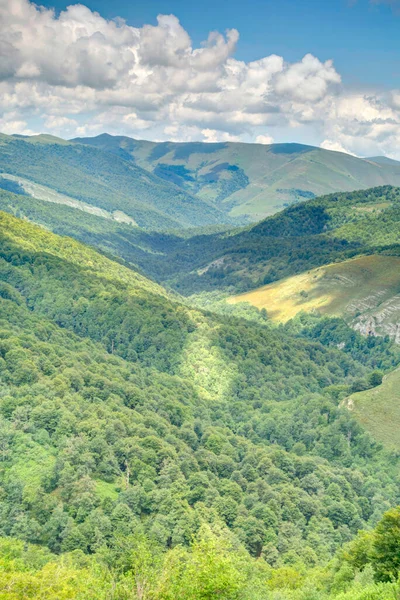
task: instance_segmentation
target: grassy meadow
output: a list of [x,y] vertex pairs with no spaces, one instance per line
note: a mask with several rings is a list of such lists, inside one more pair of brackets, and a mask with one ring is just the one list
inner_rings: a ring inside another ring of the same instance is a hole
[[228,299],[229,303],[247,302],[260,309],[265,308],[272,319],[278,322],[286,322],[302,311],[307,312],[317,311],[324,315],[351,318],[356,317],[358,313],[372,311],[398,294],[400,289],[400,258],[395,256],[374,255],[359,257],[339,263],[335,263],[316,268]]

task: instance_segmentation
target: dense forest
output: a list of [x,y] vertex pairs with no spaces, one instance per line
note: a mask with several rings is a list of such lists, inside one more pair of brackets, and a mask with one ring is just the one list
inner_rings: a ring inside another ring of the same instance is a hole
[[362,255],[383,254],[398,256],[400,252],[398,233],[400,217],[400,188],[385,186],[356,192],[333,194],[299,203],[253,226],[215,231],[210,227],[185,231],[152,232],[83,212],[67,206],[52,203],[0,189],[0,209],[42,225],[61,235],[68,235],[95,247],[109,255],[121,259],[161,284],[186,296],[208,292],[220,292],[226,295],[246,291],[316,267]]
[[[126,263],[106,256],[85,245],[5,213],[0,213],[0,565],[0,596],[7,598],[104,598],[145,600],[205,599],[305,600],[328,599],[389,600],[398,596],[399,545],[400,455],[376,442],[341,403],[353,391],[379,386],[383,375],[399,364],[399,349],[389,338],[363,337],[338,319],[302,315],[285,326],[274,325],[265,313],[240,306],[214,312],[194,306],[150,280]],[[273,237],[273,221],[261,223],[264,237]],[[295,234],[307,238],[315,219]],[[337,226],[346,227],[339,210],[333,217]],[[32,207],[44,218],[43,205],[32,203]],[[3,201],[19,197],[3,191]],[[292,226],[289,212],[287,230],[289,239]],[[324,236],[330,233],[322,216]],[[164,236],[153,234],[160,245]],[[189,241],[175,236],[178,244]]]
[[359,255],[374,254],[399,254],[400,189],[387,186],[354,192],[334,194],[310,200],[294,205],[279,213],[243,230],[196,236],[179,245],[167,250],[169,268],[164,276],[154,271],[155,276],[185,295],[213,290],[223,290],[227,293],[242,292],[324,264],[342,261]]

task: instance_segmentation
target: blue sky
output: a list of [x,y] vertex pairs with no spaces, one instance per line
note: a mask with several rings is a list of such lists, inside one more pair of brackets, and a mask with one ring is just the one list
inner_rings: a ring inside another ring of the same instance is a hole
[[0,66],[0,132],[26,134],[45,132],[67,138],[95,135],[103,132],[159,141],[235,141],[265,143],[298,141],[360,156],[385,155],[400,160],[400,0],[198,0],[194,2],[179,0],[82,0],[81,4],[59,0],[0,0],[0,38],[3,42]]
[[[367,0],[258,0],[204,0],[194,2],[189,0],[149,0],[145,1],[107,0],[83,0],[84,4],[110,19],[120,15],[131,25],[139,27],[146,23],[155,23],[157,14],[175,14],[198,46],[207,36],[209,31],[215,29],[223,32],[226,28],[236,28],[241,34],[235,58],[248,61],[274,53],[284,56],[287,61],[298,61],[307,53],[312,53],[324,60],[332,58],[346,83],[359,86],[368,85],[394,87],[400,85],[400,2],[396,12],[396,2],[372,3]],[[60,11],[65,9],[73,1],[55,0],[37,2]]]

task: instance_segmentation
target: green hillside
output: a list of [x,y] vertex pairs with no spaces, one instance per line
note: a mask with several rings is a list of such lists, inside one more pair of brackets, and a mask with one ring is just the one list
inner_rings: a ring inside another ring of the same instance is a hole
[[344,404],[355,418],[379,441],[389,449],[399,451],[400,447],[399,429],[400,427],[400,371],[396,370],[384,378],[383,383],[379,386],[373,389],[359,392],[352,395],[344,401]]
[[400,163],[380,158],[362,159],[346,154],[300,144],[275,144],[269,145],[234,143],[177,143],[171,142],[157,143],[133,139],[126,137],[103,134],[92,138],[77,138],[75,141],[113,153],[200,197],[212,202],[231,217],[245,217],[254,222],[295,202],[334,192],[357,190],[388,184],[400,186]]
[[[312,326],[295,333],[234,317],[221,317],[188,308],[142,276],[80,244],[2,213],[0,217],[0,318],[2,462],[0,472],[1,535],[43,545],[53,552],[99,553],[99,559],[123,570],[131,545],[141,534],[163,553],[169,548],[187,546],[203,525],[226,528],[246,553],[267,557],[276,566],[305,561],[323,562],[364,524],[375,523],[385,509],[400,501],[400,483],[396,476],[397,463],[391,463],[373,439],[337,405],[337,390],[347,391],[361,375],[367,378],[374,369],[391,370],[399,360],[398,351],[386,340],[368,341],[337,324],[324,322],[318,334]],[[346,337],[345,349],[331,347],[328,336]]]
[[302,312],[317,312],[323,315],[343,317],[349,325],[367,335],[388,335],[400,342],[399,326],[400,314],[400,256],[369,255],[324,266],[276,282],[231,298],[227,301],[234,304],[246,302],[260,309],[266,309],[270,317],[279,322],[285,322]]
[[268,218],[254,226],[235,231],[219,233],[208,236],[194,236],[180,245],[171,246],[163,280],[185,295],[207,291],[219,290],[232,295],[250,290],[334,262],[341,262],[360,255],[379,254],[399,256],[400,188],[382,187],[363,191],[324,196],[290,207],[278,214]]
[[[12,193],[37,199],[54,204],[67,206],[102,218],[137,226],[137,224],[134,219],[121,211],[116,210],[108,211],[91,204],[86,203],[66,195],[60,193],[49,187],[38,184],[33,181],[17,176],[6,174],[0,175],[0,190],[8,191]],[[57,210],[53,207],[48,207],[49,212],[52,211],[57,215]],[[26,203],[30,206],[31,199]],[[77,216],[82,219],[82,214]]]
[[[181,241],[173,236],[166,236],[162,233],[148,232],[140,228],[116,220],[110,212],[100,216],[88,210],[77,210],[70,205],[69,199],[63,203],[45,201],[26,195],[16,194],[0,189],[0,210],[10,213],[18,217],[35,223],[60,235],[66,235],[93,246],[106,253],[129,262],[139,269],[138,262],[145,266],[148,271],[152,271],[152,262],[157,266],[163,250],[166,239],[171,248],[174,240]],[[55,194],[58,201],[60,194],[51,191],[52,199]]]
[[[49,136],[37,136],[29,137],[0,135],[0,172],[3,180],[11,177],[18,182],[21,179],[21,188],[28,186],[28,192],[44,200],[59,202],[67,197],[71,206],[74,200],[93,207],[99,211],[105,211],[125,219],[129,218],[142,227],[149,229],[164,229],[174,227],[189,227],[219,223],[227,220],[217,208],[174,185],[140,168],[109,153]],[[52,194],[51,190],[59,194],[57,200]]]
[[[0,209],[37,223],[57,233],[74,237],[130,264],[136,269],[162,284],[186,295],[208,292],[234,296],[254,290],[254,294],[244,297],[256,306],[266,308],[271,317],[284,320],[300,311],[317,309],[326,314],[346,316],[347,321],[365,334],[369,331],[397,336],[398,295],[397,266],[399,251],[400,194],[397,188],[383,187],[365,191],[331,195],[296,205],[252,227],[214,233],[194,233],[189,230],[188,235],[148,232],[117,220],[110,214],[101,217],[82,209],[76,210],[63,199],[63,205],[0,189]],[[348,265],[350,269],[350,283],[346,284]],[[330,303],[326,300],[332,293],[336,299]],[[365,255],[362,260],[350,260]]]
[[[192,600],[221,597],[231,600],[264,600],[303,600],[309,592],[322,600],[359,598],[363,587],[339,550],[362,529],[375,526],[386,510],[400,502],[399,457],[389,454],[339,402],[361,383],[368,385],[377,369],[387,374],[400,360],[398,348],[387,338],[366,338],[348,328],[342,320],[313,317],[292,327],[276,326],[262,315],[253,320],[244,319],[240,310],[223,316],[191,308],[179,297],[130,268],[69,237],[58,237],[47,229],[65,229],[117,254],[129,245],[131,255],[160,273],[170,263],[169,278],[203,243],[204,253],[216,251],[212,243],[234,244],[239,239],[274,238],[275,220],[237,232],[181,237],[146,233],[139,228],[68,205],[2,190],[0,204],[10,212],[0,214],[0,594],[18,600],[26,598]],[[354,212],[371,226],[373,214],[382,220],[387,205],[396,206],[397,191],[384,188],[358,200],[364,210]],[[287,240],[307,236],[310,228],[316,238],[327,217],[298,220],[288,212],[281,216]],[[372,561],[363,585],[375,594],[372,572],[380,573],[381,567]],[[341,228],[352,225],[342,220],[342,201],[334,217]],[[394,588],[384,582],[379,592],[385,600]],[[389,244],[392,232],[379,226]],[[343,569],[347,572],[345,583],[338,585]],[[208,596],[201,591],[207,581]]]

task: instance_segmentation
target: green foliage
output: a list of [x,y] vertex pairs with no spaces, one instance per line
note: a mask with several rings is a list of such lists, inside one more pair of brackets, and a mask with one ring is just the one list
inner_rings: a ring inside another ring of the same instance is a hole
[[382,384],[383,378],[383,373],[379,371],[374,371],[369,375],[368,382],[370,387],[376,387]]
[[[306,328],[295,334],[229,315],[206,314],[173,302],[160,287],[85,247],[3,215],[1,277],[7,287],[2,303],[3,319],[1,376],[5,390],[1,410],[4,420],[6,534],[46,544],[54,551],[79,549],[92,552],[102,543],[112,547],[117,531],[128,535],[139,517],[147,532],[165,546],[187,543],[198,529],[201,510],[206,506],[210,518],[221,518],[256,556],[267,546],[283,557],[294,551],[286,536],[298,541],[295,552],[300,556],[328,545],[331,552],[374,513],[372,488],[380,488],[385,499],[376,511],[397,499],[395,487],[383,474],[390,468],[372,440],[339,408],[329,390],[332,385],[349,384],[361,373],[369,373],[371,363],[386,370],[398,359],[387,341],[363,349],[361,338],[326,321],[325,330]],[[345,334],[350,336],[345,351],[330,346],[330,340],[341,340]],[[356,489],[348,468],[365,470]],[[323,535],[316,526],[319,518],[327,519],[328,529]],[[25,464],[22,457],[28,446],[32,463]],[[10,423],[19,423],[18,435],[11,435]],[[334,480],[338,491],[333,497],[330,485]],[[370,456],[369,471],[364,464],[364,456]]]
[[25,138],[2,135],[0,150],[0,171],[15,176],[20,176],[49,187],[61,193],[112,213],[117,210],[122,211],[134,219],[139,225],[148,229],[164,229],[168,227],[187,227],[225,222],[228,221],[217,208],[174,185],[113,154],[104,152],[95,148],[44,136]]
[[[292,206],[252,227],[228,233],[218,233],[208,236],[195,236],[181,244],[173,242],[166,250],[165,270],[161,279],[185,295],[218,289],[231,293],[245,291],[322,265],[345,260],[359,255],[380,254],[399,255],[398,230],[400,218],[400,189],[386,186],[363,191],[329,195],[317,198]],[[154,270],[153,276],[160,277]]]
[[374,535],[372,549],[372,563],[377,581],[396,581],[400,573],[400,507],[389,510],[383,517],[376,528]]
[[12,600],[26,600],[31,598],[37,600],[68,600],[72,598],[79,600],[105,600],[112,597],[119,600],[128,597],[117,589],[115,595],[110,595],[115,587],[114,583],[106,570],[100,568],[78,552],[61,557],[57,557],[34,546],[30,546],[18,541],[6,539],[0,539],[0,597]]
[[361,531],[350,543],[345,546],[340,554],[340,570],[346,569],[346,565],[351,565],[353,572],[357,572],[366,570],[371,566],[375,582],[397,582],[400,572],[400,506],[389,510],[385,513],[373,531]]
[[400,597],[399,583],[374,582],[374,572],[370,562],[364,560],[370,551],[372,542],[387,517],[387,513],[374,532],[362,533],[347,549],[324,568],[307,568],[301,563],[272,568],[262,559],[251,558],[232,535],[218,525],[202,525],[188,547],[178,546],[161,553],[159,547],[140,534],[121,539],[114,552],[114,566],[110,568],[110,552],[101,549],[94,555],[88,556],[76,551],[56,556],[36,546],[4,538],[0,540],[0,594],[5,597],[20,600],[27,598],[56,599],[72,598],[128,600],[211,600],[217,597],[232,600],[392,600]]
[[216,597],[226,600],[236,600],[240,598],[246,579],[248,568],[246,557],[232,551],[231,543],[224,532],[220,532],[218,538],[207,525],[200,529],[197,538],[192,545],[190,553],[179,548],[169,554],[166,569],[165,579],[162,583],[162,588],[160,596],[163,600],[211,600]]
[[[155,600],[224,598],[269,600],[306,598],[306,585],[313,586],[328,598],[332,590],[320,574],[309,584],[307,570],[320,569],[362,528],[373,527],[387,509],[400,501],[398,456],[386,453],[339,404],[341,391],[377,370],[388,371],[398,363],[398,351],[389,340],[364,339],[339,320],[305,317],[287,327],[272,327],[264,314],[250,320],[245,312],[204,311],[183,302],[143,276],[71,239],[62,238],[4,213],[0,214],[0,535],[7,539],[2,551],[8,568],[0,583],[14,598],[102,598]],[[344,568],[336,578],[336,591],[347,593],[353,572]],[[7,544],[15,545],[18,561],[10,558]],[[34,564],[26,564],[26,552],[36,558]]]

